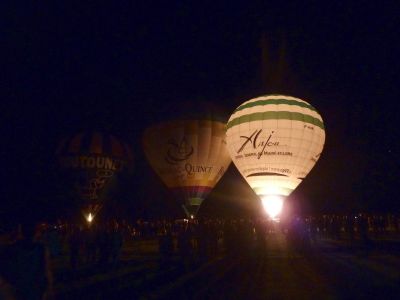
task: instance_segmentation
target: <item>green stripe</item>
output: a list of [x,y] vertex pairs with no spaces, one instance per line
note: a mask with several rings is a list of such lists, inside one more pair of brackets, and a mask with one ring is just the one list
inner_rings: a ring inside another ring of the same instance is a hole
[[185,203],[192,205],[201,205],[204,200],[203,198],[193,197],[195,198],[191,198],[187,199],[187,202]]
[[310,105],[306,103],[294,100],[284,99],[265,99],[263,100],[259,100],[252,102],[244,104],[238,107],[234,112],[236,112],[244,109],[253,107],[257,106],[272,105],[280,104],[293,105],[310,109],[311,110],[317,112],[315,108]]
[[227,129],[229,129],[234,126],[244,123],[254,121],[277,119],[300,121],[314,125],[324,130],[324,125],[322,121],[309,115],[304,114],[296,112],[278,111],[279,112],[271,111],[263,112],[249,114],[238,117],[228,122]]

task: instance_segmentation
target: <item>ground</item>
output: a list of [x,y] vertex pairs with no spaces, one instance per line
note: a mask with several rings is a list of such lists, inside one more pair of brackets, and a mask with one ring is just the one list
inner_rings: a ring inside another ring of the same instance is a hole
[[400,291],[400,243],[397,239],[381,240],[376,239],[367,244],[363,244],[359,241],[351,243],[347,240],[320,239],[305,249],[294,249],[290,246],[282,233],[277,232],[268,235],[265,249],[260,251],[250,246],[231,253],[220,252],[213,258],[205,262],[197,262],[185,267],[178,255],[174,255],[167,265],[160,266],[160,258],[156,239],[130,241],[125,244],[120,263],[115,266],[82,267],[76,272],[69,272],[66,259],[62,257],[55,261],[56,285],[55,283],[56,299],[130,299],[303,299],[383,299],[396,297]]

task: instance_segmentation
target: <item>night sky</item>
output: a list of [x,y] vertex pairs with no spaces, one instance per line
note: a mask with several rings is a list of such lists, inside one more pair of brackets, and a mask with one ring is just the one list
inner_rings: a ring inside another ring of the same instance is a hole
[[[399,28],[396,2],[352,4],[346,2],[307,6],[302,2],[282,5],[265,1],[249,5],[231,1],[220,4],[212,2],[194,5],[192,1],[166,2],[162,5],[156,2],[114,1],[107,6],[93,2],[70,7],[59,3],[8,5],[2,12],[5,23],[2,27],[2,84],[1,119],[2,143],[1,147],[3,188],[0,211],[1,218],[17,215],[27,216],[37,212],[44,219],[62,215],[67,204],[58,200],[57,180],[54,154],[57,144],[63,137],[82,130],[96,130],[113,132],[132,146],[135,158],[133,172],[122,185],[119,197],[120,207],[129,218],[177,215],[180,208],[173,202],[169,193],[147,164],[141,146],[141,138],[144,129],[182,103],[203,100],[216,103],[229,115],[239,105],[250,98],[270,92],[289,94],[309,101],[321,114],[325,122],[327,138],[323,154],[316,166],[289,199],[290,204],[303,212],[399,211],[397,188],[399,181],[399,140],[398,115]],[[204,215],[251,215],[260,208],[256,197],[232,164],[200,211]],[[284,73],[276,81],[272,70],[283,48],[285,53]],[[261,57],[261,38],[264,34],[270,53],[269,64],[263,65]],[[263,80],[266,71],[270,81]]]

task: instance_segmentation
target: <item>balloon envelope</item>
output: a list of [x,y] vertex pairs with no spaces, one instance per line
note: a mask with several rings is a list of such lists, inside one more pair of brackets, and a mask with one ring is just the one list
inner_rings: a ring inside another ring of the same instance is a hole
[[87,220],[92,219],[102,207],[107,197],[107,193],[121,172],[127,168],[132,159],[131,148],[112,135],[95,132],[91,133],[83,132],[62,140],[56,152],[60,168],[67,180],[67,188],[78,203],[78,205]]
[[231,161],[226,145],[225,132],[225,122],[221,121],[211,114],[201,114],[197,110],[196,113],[188,116],[186,118],[163,122],[150,127],[145,130],[143,138],[143,143],[144,151],[149,162],[153,169],[172,192],[183,207],[188,217],[195,216],[201,204],[225,172]]
[[313,167],[320,156],[324,145],[325,137],[325,131],[322,119],[318,112],[307,102],[295,97],[280,95],[268,95],[252,99],[243,103],[232,114],[227,124],[227,143],[230,154],[235,165],[251,187],[260,198],[264,199],[270,196],[289,196],[306,176]]

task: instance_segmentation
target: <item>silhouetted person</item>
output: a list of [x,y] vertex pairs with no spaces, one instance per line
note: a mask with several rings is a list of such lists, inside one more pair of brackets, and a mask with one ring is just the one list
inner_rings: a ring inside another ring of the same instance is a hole
[[188,228],[188,224],[185,224],[182,228],[181,226],[178,236],[178,248],[180,256],[182,259],[185,268],[187,269],[191,263],[193,252],[193,250],[191,240],[192,236],[191,235],[190,229]]
[[333,239],[340,240],[341,238],[340,231],[341,227],[340,220],[338,216],[333,216],[331,220],[332,231],[332,235]]
[[227,220],[224,225],[223,232],[223,238],[224,246],[226,253],[233,254],[236,248],[235,247],[235,233],[236,235],[235,225],[232,220]]
[[158,238],[159,245],[160,261],[160,268],[164,268],[169,266],[171,256],[173,252],[173,239],[172,234],[170,229],[169,229],[164,228],[160,230]]
[[79,261],[79,252],[82,242],[82,234],[80,228],[76,227],[74,227],[69,238],[70,259],[70,265],[72,269],[76,269],[78,267]]
[[349,214],[347,217],[345,227],[346,232],[348,236],[350,244],[352,245],[354,240],[354,218],[353,214]]
[[97,258],[97,254],[98,234],[96,228],[87,228],[84,232],[85,251],[86,253],[86,263],[90,264],[96,262]]
[[292,250],[303,254],[307,254],[307,253],[310,249],[310,240],[307,228],[302,218],[300,217],[296,217],[294,218],[293,218],[289,225],[287,237]]
[[3,277],[13,288],[16,299],[30,299],[28,300],[42,299],[46,293],[48,296],[52,296],[52,277],[50,265],[50,259],[49,252],[42,243],[34,241],[35,227],[33,223],[27,223],[20,226],[20,235],[16,242],[7,248],[2,255],[0,262],[0,269]]
[[309,232],[310,238],[314,245],[317,241],[318,230],[318,226],[317,221],[315,217],[310,217],[309,222]]
[[260,220],[255,224],[256,244],[256,248],[259,254],[261,254],[265,253],[266,249],[266,236],[267,228],[265,222],[263,222]]
[[103,265],[108,263],[111,257],[112,247],[113,247],[112,242],[111,230],[107,227],[105,227],[98,231],[97,236],[97,244],[99,256],[98,264]]
[[209,243],[209,256],[211,257],[215,256],[218,252],[218,243],[219,233],[219,229],[216,223],[214,222],[210,223],[209,223],[208,227]]
[[123,234],[117,224],[115,224],[113,229],[110,234],[111,234],[111,260],[114,265],[118,263],[120,256],[123,244]]
[[48,249],[51,256],[52,257],[56,257],[60,255],[61,253],[61,246],[60,235],[56,228],[55,229],[52,225],[44,234],[43,239],[44,243],[46,244]]
[[370,241],[368,235],[368,221],[366,216],[365,215],[361,215],[359,219],[359,227],[360,237],[361,241],[364,246],[368,246]]
[[197,247],[197,251],[198,259],[202,262],[206,260],[207,258],[207,252],[209,241],[209,237],[207,227],[207,225],[203,219],[200,219],[197,228],[196,235]]

